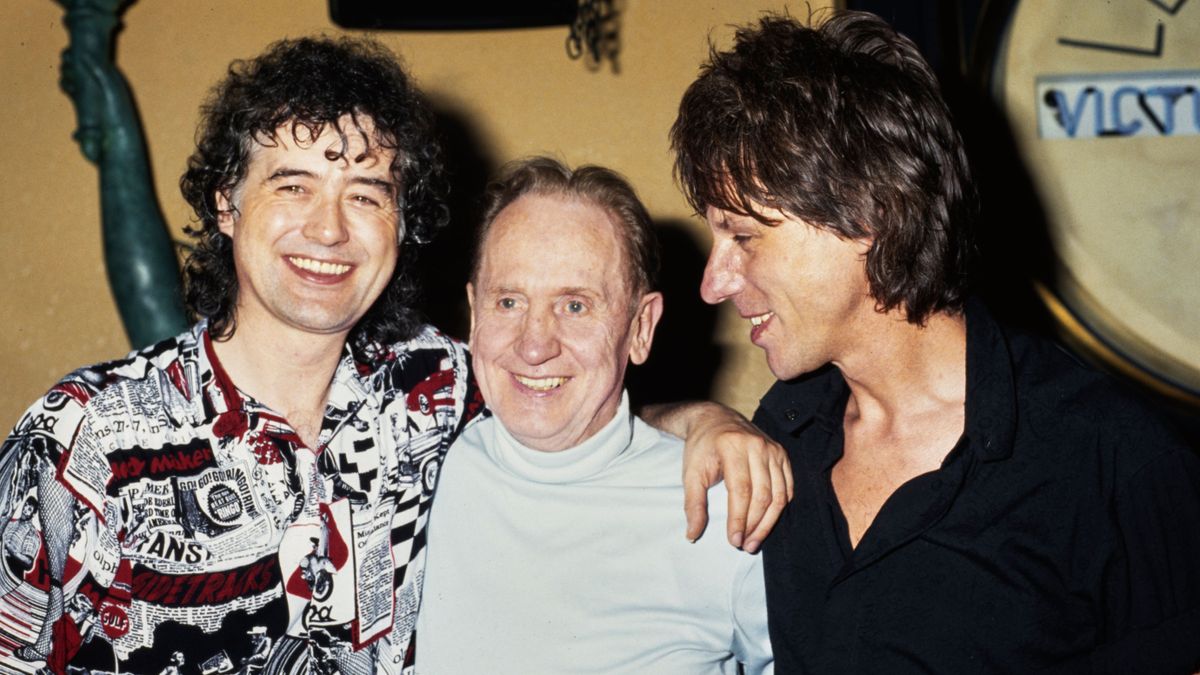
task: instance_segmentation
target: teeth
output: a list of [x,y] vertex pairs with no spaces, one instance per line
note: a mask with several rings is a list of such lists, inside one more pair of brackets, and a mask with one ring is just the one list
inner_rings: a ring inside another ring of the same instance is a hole
[[350,269],[349,265],[338,264],[325,261],[319,261],[307,258],[289,256],[288,259],[291,263],[302,269],[319,274],[326,275],[339,275],[344,273]]
[[773,312],[767,312],[757,316],[749,317],[752,326],[758,326],[764,323],[773,316]]
[[518,382],[527,387],[539,391],[548,391],[557,388],[566,382],[570,378],[564,377],[530,378],[518,375],[514,375]]

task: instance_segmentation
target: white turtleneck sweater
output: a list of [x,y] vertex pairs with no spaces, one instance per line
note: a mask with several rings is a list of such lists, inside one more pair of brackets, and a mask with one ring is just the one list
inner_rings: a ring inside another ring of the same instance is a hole
[[772,672],[760,558],[731,548],[723,534],[727,497],[722,485],[709,490],[710,528],[695,544],[686,541],[681,474],[682,441],[650,427],[630,414],[626,396],[613,420],[581,445],[559,452],[542,452],[523,446],[492,416],[466,429],[447,454],[429,524],[423,599],[417,626],[416,672],[437,675],[476,673],[736,673],[738,660],[746,665],[746,673]]

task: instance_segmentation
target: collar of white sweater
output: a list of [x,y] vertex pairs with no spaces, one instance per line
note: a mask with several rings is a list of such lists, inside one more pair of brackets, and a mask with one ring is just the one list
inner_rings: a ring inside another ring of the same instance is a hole
[[493,415],[491,434],[484,433],[485,450],[497,465],[521,478],[538,483],[569,483],[583,481],[602,472],[623,454],[631,444],[634,426],[630,412],[627,392],[623,392],[620,404],[613,418],[596,433],[578,445],[561,451],[549,452],[532,449],[522,444],[509,433],[497,416]]

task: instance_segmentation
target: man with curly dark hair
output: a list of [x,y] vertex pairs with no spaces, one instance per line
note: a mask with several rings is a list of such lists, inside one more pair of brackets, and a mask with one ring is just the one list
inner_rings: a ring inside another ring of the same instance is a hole
[[409,338],[422,326],[413,303],[412,263],[419,246],[428,243],[448,221],[445,178],[439,144],[435,140],[431,111],[398,62],[380,45],[366,41],[303,39],[283,42],[253,61],[235,63],[228,78],[215,89],[204,111],[196,149],[181,180],[181,190],[201,222],[188,230],[197,242],[186,266],[187,306],[194,315],[207,318],[213,337],[219,340],[233,336],[239,287],[231,237],[222,235],[221,217],[232,213],[234,190],[246,180],[254,148],[289,141],[310,146],[326,130],[338,145],[322,149],[329,158],[360,164],[366,157],[347,156],[353,136],[364,143],[357,150],[384,152],[389,160],[379,167],[391,185],[384,201],[402,220],[396,239],[401,253],[385,289],[350,333],[350,342],[360,347],[372,341],[386,343]]
[[[426,521],[444,452],[481,407],[462,344],[421,323],[413,306],[413,254],[447,222],[443,169],[429,108],[391,52],[367,40],[304,39],[278,41],[258,58],[234,63],[205,106],[195,153],[180,184],[197,215],[194,249],[185,264],[188,307],[198,322],[191,330],[119,360],[70,373],[27,411],[0,450],[0,516],[23,524],[6,528],[0,571],[0,670],[164,673],[185,663],[201,672],[307,673],[399,672],[412,663],[412,631],[420,601]],[[737,527],[760,531],[766,507],[748,507],[749,495],[772,492],[748,477],[781,472],[781,457],[706,444],[691,455],[690,504],[700,504],[713,467],[744,476]]]
[[29,566],[9,555],[0,579],[0,644],[0,665],[24,671],[42,661],[51,671],[162,672],[182,660],[205,672],[225,672],[241,662],[262,673],[400,671],[408,654],[424,557],[422,530],[442,452],[482,404],[473,391],[464,346],[421,322],[413,306],[412,255],[447,222],[443,169],[429,108],[391,52],[368,40],[303,39],[279,41],[256,59],[235,62],[204,108],[196,149],[180,185],[199,218],[189,232],[197,241],[185,265],[188,308],[199,321],[190,331],[117,361],[77,371],[63,379],[21,419],[0,456],[0,510],[23,515],[21,504],[37,504],[27,527],[40,534]]
[[795,496],[763,549],[770,631],[779,672],[846,673],[1086,672],[1187,673],[1200,665],[1200,461],[1140,403],[1044,340],[1002,328],[968,292],[975,199],[965,154],[932,71],[912,42],[872,15],[845,11],[814,27],[773,15],[738,31],[732,49],[714,52],[683,98],[672,132],[678,178],[694,208],[706,218],[714,238],[700,293],[707,302],[733,302],[779,381],[763,398],[754,421],[789,450],[795,472]]

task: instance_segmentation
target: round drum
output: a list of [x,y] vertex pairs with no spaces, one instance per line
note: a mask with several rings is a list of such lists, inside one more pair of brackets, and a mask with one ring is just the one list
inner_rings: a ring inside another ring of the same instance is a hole
[[1115,3],[1090,0],[1029,0],[1007,4],[991,73],[991,92],[1009,119],[1019,154],[1030,173],[1046,216],[1059,271],[1046,298],[1065,328],[1099,356],[1164,393],[1194,404],[1200,403],[1200,0],[1124,0]]

